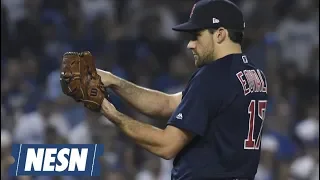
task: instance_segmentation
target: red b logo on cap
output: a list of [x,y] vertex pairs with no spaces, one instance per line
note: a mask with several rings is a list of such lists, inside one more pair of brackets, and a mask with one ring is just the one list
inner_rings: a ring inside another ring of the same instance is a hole
[[196,4],[194,4],[191,11],[190,15],[190,19],[192,17],[194,9],[195,9]]

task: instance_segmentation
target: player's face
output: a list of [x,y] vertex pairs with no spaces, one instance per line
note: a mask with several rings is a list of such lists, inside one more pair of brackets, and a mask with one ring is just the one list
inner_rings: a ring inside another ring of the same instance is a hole
[[189,42],[187,47],[191,50],[194,56],[195,61],[195,65],[196,67],[200,67],[204,65],[213,60],[214,44],[214,38],[212,38],[212,34],[207,30],[202,30],[204,31],[195,32],[197,33],[192,34],[192,38]]

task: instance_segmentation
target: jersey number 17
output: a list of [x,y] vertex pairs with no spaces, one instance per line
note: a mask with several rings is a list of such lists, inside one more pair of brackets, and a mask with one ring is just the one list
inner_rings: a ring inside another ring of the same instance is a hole
[[[263,122],[265,118],[265,114],[266,110],[267,102],[266,100],[251,100],[251,101],[248,107],[249,121],[248,133],[247,137],[244,141],[244,149],[256,150],[260,149],[261,139],[261,135],[263,126]],[[257,137],[254,137],[254,132],[258,129],[255,129],[255,124],[258,119],[261,121],[261,125],[259,129],[258,128],[259,132]]]

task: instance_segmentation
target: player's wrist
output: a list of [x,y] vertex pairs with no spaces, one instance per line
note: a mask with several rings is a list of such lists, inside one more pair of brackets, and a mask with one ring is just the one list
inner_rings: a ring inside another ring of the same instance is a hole
[[122,79],[111,73],[109,75],[109,79],[107,83],[108,83],[108,87],[112,89],[115,89],[120,87],[121,81]]
[[104,87],[110,87],[116,84],[116,76],[111,73],[112,72],[105,71],[98,69],[97,68],[97,73],[100,75],[102,83],[104,84]]

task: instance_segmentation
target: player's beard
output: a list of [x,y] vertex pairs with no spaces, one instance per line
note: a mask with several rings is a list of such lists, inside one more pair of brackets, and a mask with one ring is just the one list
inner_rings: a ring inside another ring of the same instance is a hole
[[214,59],[213,54],[213,50],[214,52],[213,48],[209,48],[205,50],[202,55],[197,54],[199,53],[194,52],[195,65],[198,69],[199,68],[205,65],[206,64],[210,63]]

